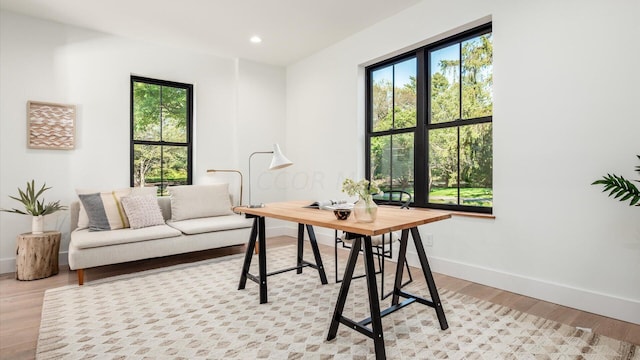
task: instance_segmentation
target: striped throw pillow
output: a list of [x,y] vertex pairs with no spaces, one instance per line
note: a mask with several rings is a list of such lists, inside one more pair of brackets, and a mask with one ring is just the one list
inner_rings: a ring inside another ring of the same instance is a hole
[[78,195],[88,217],[88,225],[89,231],[100,231],[120,229],[129,227],[129,223],[116,192],[109,192],[86,194],[80,194]]
[[[93,194],[97,193],[104,194],[113,194],[118,202],[119,202],[122,197],[130,195],[156,195],[157,191],[156,187],[134,187],[130,188],[123,188],[110,191],[94,189],[75,189],[78,196],[85,194]],[[77,229],[84,229],[89,227],[89,218],[82,202],[80,202],[80,212],[79,210]],[[125,213],[124,227],[129,227]]]

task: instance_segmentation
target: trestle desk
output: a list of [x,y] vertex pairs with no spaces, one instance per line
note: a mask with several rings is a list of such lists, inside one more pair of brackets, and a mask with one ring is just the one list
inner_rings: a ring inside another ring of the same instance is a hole
[[[310,201],[291,201],[289,202],[270,203],[261,208],[239,207],[235,209],[255,219],[247,248],[239,285],[239,289],[244,289],[247,279],[257,282],[260,288],[260,303],[266,303],[268,299],[267,276],[274,275],[293,270],[301,274],[303,267],[313,267],[318,271],[322,284],[326,284],[327,280],[318,248],[313,226],[323,227],[361,235],[353,241],[328,333],[327,340],[333,340],[336,336],[339,324],[343,324],[373,339],[377,359],[386,359],[381,318],[415,302],[434,308],[442,330],[448,329],[448,325],[418,229],[418,226],[450,218],[452,214],[441,211],[422,209],[402,209],[395,207],[379,206],[377,218],[373,223],[357,223],[353,216],[345,220],[337,220],[332,211],[304,208]],[[384,310],[380,309],[371,242],[371,236],[385,234],[392,231],[401,231],[400,245],[397,263],[402,265],[406,258],[407,247],[410,233],[413,240],[430,295],[430,300],[406,292],[401,289],[404,266],[397,266],[396,271],[391,306]],[[298,243],[297,266],[290,268],[267,273],[266,260],[266,251],[265,218],[273,218],[298,223]],[[352,320],[342,315],[360,250],[364,250],[364,260],[370,310],[371,316],[361,321]],[[315,264],[303,260],[303,241],[306,228],[315,260]],[[257,276],[248,273],[256,244],[258,240],[259,275]]]

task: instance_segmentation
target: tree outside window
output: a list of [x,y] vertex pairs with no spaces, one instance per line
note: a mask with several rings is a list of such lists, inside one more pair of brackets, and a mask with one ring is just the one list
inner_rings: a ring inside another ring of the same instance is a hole
[[389,193],[394,190],[400,190],[414,193],[413,163],[414,131],[416,124],[416,58],[412,57],[382,68],[372,72],[371,101],[372,128],[370,140],[370,168],[371,178],[377,182],[383,192]]
[[131,81],[131,177],[130,181],[132,186],[157,186],[159,195],[166,195],[166,186],[191,184],[191,170],[192,138],[191,134],[192,114],[192,85],[132,76]]

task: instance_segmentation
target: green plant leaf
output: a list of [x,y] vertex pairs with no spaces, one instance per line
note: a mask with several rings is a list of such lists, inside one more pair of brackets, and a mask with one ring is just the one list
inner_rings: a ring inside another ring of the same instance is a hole
[[[50,187],[46,187],[46,183],[45,183],[35,196],[34,199],[36,199],[41,196],[43,192],[47,190],[51,188]],[[32,189],[34,189],[34,186],[32,182]]]
[[34,193],[34,179],[33,181],[32,179],[31,184],[27,183],[27,196],[29,200],[33,203],[34,203],[36,198],[37,198]]
[[50,214],[60,210],[66,210],[66,207],[59,204],[59,201],[46,203],[44,197],[41,201],[39,199],[45,191],[52,187],[46,187],[46,183],[36,192],[35,180],[31,180],[31,182],[27,182],[25,190],[18,188],[19,197],[13,196],[9,196],[10,198],[22,203],[24,207],[24,211],[13,208],[12,210],[0,209],[0,211],[9,212],[27,215],[28,214],[35,216]]
[[601,179],[594,181],[591,185],[604,185],[603,192],[608,192],[608,197],[615,197],[613,198],[623,202],[628,201],[630,206],[640,206],[640,191],[633,183],[622,176],[608,174]]

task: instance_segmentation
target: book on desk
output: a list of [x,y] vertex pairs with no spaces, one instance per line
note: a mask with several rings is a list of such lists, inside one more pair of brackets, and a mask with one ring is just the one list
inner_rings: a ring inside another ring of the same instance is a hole
[[311,204],[303,207],[306,208],[311,208],[324,210],[349,209],[353,208],[354,204],[349,202],[346,200],[325,200],[321,201],[316,201]]

